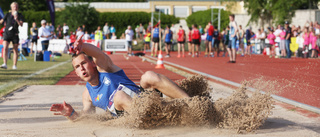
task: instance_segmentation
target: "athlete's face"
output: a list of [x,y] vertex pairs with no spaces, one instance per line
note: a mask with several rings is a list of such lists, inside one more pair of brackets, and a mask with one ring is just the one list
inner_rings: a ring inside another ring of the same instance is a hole
[[89,60],[85,55],[82,54],[73,59],[72,64],[74,68],[77,75],[78,76],[83,80],[87,82],[91,81],[92,79],[96,78],[96,66],[93,61]]

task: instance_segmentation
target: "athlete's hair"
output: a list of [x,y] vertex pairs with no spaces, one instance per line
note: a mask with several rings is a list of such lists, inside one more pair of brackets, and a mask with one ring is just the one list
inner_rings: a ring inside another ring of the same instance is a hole
[[77,57],[80,55],[84,55],[86,57],[91,61],[93,61],[93,58],[92,57],[87,55],[86,53],[82,52],[78,53],[80,54],[73,54],[72,57],[72,61]]
[[233,14],[228,15],[232,17],[235,18],[235,15]]

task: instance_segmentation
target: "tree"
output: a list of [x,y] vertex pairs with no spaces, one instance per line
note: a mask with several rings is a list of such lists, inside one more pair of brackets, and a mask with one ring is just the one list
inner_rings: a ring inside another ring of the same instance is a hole
[[[44,0],[34,1],[36,0],[16,0],[17,4],[18,2],[19,7],[19,11],[44,11],[48,10],[46,5],[46,1]],[[2,8],[3,12],[7,12],[11,9],[10,6],[10,4],[14,1],[4,0],[0,0],[0,7]]]
[[256,25],[259,21],[261,26],[262,26],[266,23],[271,26],[273,24],[282,24],[286,21],[291,21],[295,14],[295,11],[300,8],[306,7],[306,5],[310,5],[307,7],[312,8],[317,8],[317,4],[320,0],[244,0],[244,6],[247,10],[248,14],[252,15],[247,25],[251,23],[256,23]]
[[57,24],[61,24],[65,23],[69,26],[70,30],[77,30],[75,29],[79,26],[86,25],[86,30],[87,28],[88,32],[96,30],[96,26],[98,25],[99,19],[99,14],[93,7],[89,7],[89,4],[68,4],[70,5],[66,5],[65,9],[61,11],[60,16],[58,16]]

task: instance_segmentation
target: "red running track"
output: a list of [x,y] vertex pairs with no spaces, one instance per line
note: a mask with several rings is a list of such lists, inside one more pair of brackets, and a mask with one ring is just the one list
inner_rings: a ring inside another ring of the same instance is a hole
[[[166,61],[195,70],[228,80],[233,82],[240,83],[246,80],[250,80],[257,81],[258,78],[262,85],[263,84],[274,83],[271,85],[267,85],[267,88],[263,89],[266,91],[269,87],[277,87],[278,92],[274,94],[313,106],[320,108],[320,59],[305,59],[299,58],[283,59],[269,58],[269,56],[259,55],[254,55],[242,57],[238,56],[237,59],[237,63],[228,63],[229,57],[204,57],[204,55],[199,55],[201,56],[193,58],[187,55],[185,58],[177,58],[177,52],[172,52],[170,58],[164,58],[164,61]],[[267,83],[265,81],[273,81]]]

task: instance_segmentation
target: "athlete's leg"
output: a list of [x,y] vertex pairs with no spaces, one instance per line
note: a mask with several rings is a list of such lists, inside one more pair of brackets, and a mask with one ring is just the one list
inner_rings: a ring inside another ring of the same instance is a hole
[[165,76],[160,74],[158,74],[152,71],[148,71],[144,73],[141,78],[140,83],[142,87],[142,88],[149,89],[157,89],[164,94],[172,98],[183,98],[190,97],[181,89],[172,81]]
[[3,57],[3,64],[7,65],[8,51],[9,42],[7,41],[3,41],[3,47],[4,45],[3,50],[4,50],[3,53],[4,54]]
[[13,65],[16,66],[17,65],[18,55],[19,54],[18,51],[18,47],[19,45],[18,44],[14,44],[13,47],[14,54],[13,59]]
[[123,110],[127,110],[129,109],[131,105],[132,99],[129,95],[122,91],[117,91],[114,96],[114,103],[116,110],[122,111]]

